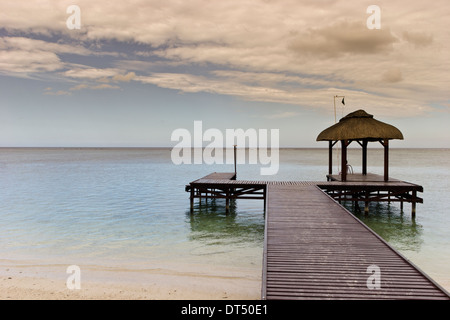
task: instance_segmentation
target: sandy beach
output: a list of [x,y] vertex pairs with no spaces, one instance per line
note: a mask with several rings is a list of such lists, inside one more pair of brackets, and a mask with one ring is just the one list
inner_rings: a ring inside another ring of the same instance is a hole
[[[175,272],[167,270],[141,270],[137,271],[92,267],[83,269],[83,276],[80,289],[68,289],[64,276],[64,266],[30,266],[24,267],[2,266],[0,273],[0,300],[7,300],[259,300],[261,287],[260,279],[243,276],[225,276]],[[438,283],[446,289],[450,290],[450,280],[439,279]],[[59,271],[59,276],[55,273]]]
[[106,268],[95,266],[82,266],[80,289],[69,289],[66,284],[67,278],[71,275],[65,273],[67,266],[57,265],[46,266],[26,265],[2,265],[0,272],[0,300],[112,300],[137,300],[141,299],[150,300],[239,300],[260,299],[260,279],[242,274],[226,274],[222,275],[211,273],[186,271],[182,272],[172,270],[156,269],[134,270],[115,268]]

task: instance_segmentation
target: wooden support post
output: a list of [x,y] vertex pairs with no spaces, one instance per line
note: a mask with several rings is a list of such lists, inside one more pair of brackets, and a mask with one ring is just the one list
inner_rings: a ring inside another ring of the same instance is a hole
[[416,214],[416,203],[417,191],[413,191],[412,194],[412,218],[415,218]]
[[365,194],[365,206],[364,210],[365,214],[368,214],[369,212],[369,191],[366,191]]
[[333,142],[331,141],[329,141],[329,168],[328,172],[331,176],[332,172],[332,152]]
[[268,185],[266,185],[263,190],[264,204],[264,214],[266,211],[267,195],[267,190],[266,192],[267,186]]
[[230,203],[230,191],[228,188],[226,191],[226,211],[227,215],[229,213]]
[[194,199],[194,187],[191,186],[190,193],[190,212],[193,213]]
[[384,181],[386,181],[386,183],[389,179],[389,172],[388,168],[389,164],[389,141],[388,139],[384,139],[384,144],[383,142],[384,148]]
[[341,181],[344,182],[346,181],[347,173],[347,144],[348,146],[347,140],[343,140],[341,141],[342,145],[341,170]]
[[359,202],[357,201],[353,202],[355,203],[355,209],[358,213],[359,212],[361,211],[359,206]]
[[234,145],[234,171],[235,175],[234,179],[237,179],[237,158],[236,151],[237,145]]
[[362,173],[363,175],[367,175],[367,148],[368,142],[367,140],[363,140],[362,143]]

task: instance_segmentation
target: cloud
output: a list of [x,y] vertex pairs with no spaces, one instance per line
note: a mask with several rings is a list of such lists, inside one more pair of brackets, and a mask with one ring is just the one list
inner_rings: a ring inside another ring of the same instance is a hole
[[68,16],[66,9],[70,1],[37,1],[3,0],[0,5],[0,72],[8,75],[50,77],[70,83],[72,92],[83,89],[117,89],[122,82],[138,82],[176,90],[183,93],[207,92],[234,96],[246,100],[299,105],[303,108],[329,108],[329,98],[341,91],[359,107],[383,104],[380,108],[401,115],[405,105],[414,106],[409,113],[421,114],[433,104],[448,100],[447,85],[450,80],[450,63],[447,57],[450,45],[447,31],[450,8],[445,0],[436,0],[432,6],[422,1],[380,1],[382,30],[369,30],[366,26],[368,4],[344,0],[300,1],[294,0],[272,1],[246,0],[213,1],[195,0],[189,1],[135,0],[131,6],[128,2],[116,2],[76,0],[81,9],[81,30],[68,30],[65,23]]
[[105,83],[112,82],[128,82],[137,76],[134,72],[130,72],[123,74],[122,70],[114,68],[81,68],[77,68],[68,70],[63,73],[64,76],[75,79],[79,79],[92,80]]
[[47,87],[44,91],[43,94],[46,95],[60,96],[65,95],[71,95],[71,92],[66,91],[62,90],[54,91],[53,90],[51,87]]
[[89,84],[84,83],[80,84],[70,88],[69,90],[74,91],[82,90],[87,89],[94,90],[113,89],[120,89],[120,87],[116,85],[106,84],[108,83],[98,84]]
[[418,32],[404,31],[402,35],[403,39],[404,39],[410,43],[413,44],[418,47],[425,47],[431,45],[433,42],[433,36],[422,32]]
[[67,54],[89,56],[95,56],[102,53],[95,52],[91,50],[78,45],[51,42],[32,38],[8,36],[0,38],[0,73],[21,76],[27,76],[40,73],[49,73],[65,69],[69,64],[62,59],[60,55]]
[[394,83],[399,82],[403,80],[403,78],[401,70],[398,68],[392,68],[388,70],[382,75],[383,82],[384,81],[390,83]]
[[108,68],[78,68],[74,69],[68,70],[64,72],[64,76],[71,78],[82,79],[96,80],[101,79],[107,77],[112,77],[116,75],[118,71],[119,70]]
[[76,68],[64,72],[64,76],[78,80],[87,81],[74,86],[69,89],[71,91],[75,91],[87,89],[93,90],[112,89],[120,89],[120,86],[111,84],[109,83],[113,82],[117,83],[120,82],[128,82],[135,78],[136,74],[133,72],[129,72],[125,74],[121,74],[120,70],[112,68],[107,69],[95,68]]
[[213,79],[209,77],[201,76],[196,76],[188,74],[172,73],[155,73],[150,76],[142,76],[136,77],[136,81],[144,83],[157,85],[158,87],[174,89],[184,93],[189,93],[206,92],[224,95],[231,95],[240,97],[246,100],[264,101],[284,99],[286,91],[277,88],[254,85],[248,85],[231,81],[225,81],[221,79]]
[[[151,84],[163,88],[176,90],[181,93],[192,93],[205,92],[223,95],[235,96],[247,101],[260,101],[301,106],[307,108],[317,108],[325,110],[329,110],[332,105],[332,96],[337,94],[346,96],[346,106],[347,110],[364,108],[367,112],[373,112],[379,115],[398,116],[407,114],[412,116],[414,112],[421,113],[431,109],[407,95],[391,95],[385,96],[350,88],[340,88],[325,86],[320,86],[313,88],[302,88],[298,86],[279,87],[270,81],[270,85],[265,86],[256,82],[248,83],[245,77],[240,80],[236,78],[215,78],[188,74],[172,73],[155,73],[148,76],[137,76],[134,80],[147,84]],[[293,114],[281,113],[270,115],[273,119],[293,116]]]
[[86,84],[82,83],[83,84],[80,84],[70,88],[69,90],[74,91],[81,90],[89,88],[90,87]]
[[266,115],[265,118],[272,119],[278,119],[291,118],[299,115],[301,113],[297,112],[292,112],[286,111],[288,112],[283,112],[274,114]]
[[94,53],[90,50],[80,46],[50,42],[42,40],[24,37],[16,37],[12,36],[10,37],[4,37],[0,39],[0,48],[8,49],[11,48],[19,49],[25,51],[40,51],[51,52],[56,54],[67,53],[82,55],[89,55]]
[[51,72],[63,68],[63,64],[56,54],[51,52],[39,51],[6,50],[8,51],[0,51],[0,72],[6,74],[26,74],[44,72]]
[[128,72],[128,73],[124,75],[120,74],[117,74],[112,77],[112,80],[118,82],[131,82],[129,81],[136,77],[136,74],[133,72]]
[[[0,73],[9,74],[29,74],[43,72],[50,72],[62,69],[64,64],[55,52],[46,48],[43,44],[43,41],[39,41],[22,37],[4,37],[0,39]],[[53,46],[53,49],[57,48],[59,46]]]
[[308,55],[331,58],[345,54],[378,54],[392,51],[394,43],[399,40],[387,29],[375,30],[368,29],[365,24],[358,22],[350,22],[344,21],[338,23],[320,28],[311,29],[307,32],[298,35],[289,46],[289,49],[300,55],[308,54]]
[[96,85],[89,88],[95,90],[112,89],[120,89],[120,87],[115,85],[105,84],[98,84],[100,85]]

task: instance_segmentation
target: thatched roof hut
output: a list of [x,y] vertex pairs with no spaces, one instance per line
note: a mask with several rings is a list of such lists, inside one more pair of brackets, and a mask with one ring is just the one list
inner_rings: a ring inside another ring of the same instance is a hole
[[344,117],[336,124],[322,131],[318,136],[316,141],[329,141],[329,175],[332,175],[332,147],[340,140],[342,144],[342,164],[341,181],[346,181],[347,173],[347,147],[351,142],[356,141],[361,145],[363,149],[362,171],[363,176],[367,174],[367,145],[369,141],[379,141],[383,146],[385,151],[384,168],[384,180],[388,182],[388,158],[389,140],[394,139],[399,139],[403,140],[403,134],[396,127],[377,120],[363,110],[357,110]]
[[373,118],[373,115],[367,113],[363,110],[358,110],[351,113],[344,117],[336,124],[326,129],[320,133],[316,140],[317,141],[359,140],[366,139],[369,141],[378,141],[381,139],[399,139],[403,140],[403,135],[396,127],[377,120]]

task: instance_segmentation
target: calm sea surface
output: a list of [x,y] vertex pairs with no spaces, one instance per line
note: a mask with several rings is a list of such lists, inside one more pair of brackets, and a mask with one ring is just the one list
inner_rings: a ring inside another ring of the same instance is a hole
[[[171,160],[171,149],[0,149],[0,261],[31,261],[38,264],[81,264],[134,267],[199,265],[212,269],[227,266],[252,270],[259,276],[261,268],[264,226],[263,202],[256,200],[236,200],[229,215],[225,214],[225,203],[219,199],[199,206],[196,200],[193,216],[189,212],[189,198],[183,187],[189,182],[213,172],[234,172],[234,165],[174,165]],[[450,149],[392,149],[390,153],[390,176],[422,185],[424,204],[418,204],[416,220],[411,219],[411,206],[405,203],[403,215],[398,204],[371,204],[369,216],[357,215],[364,222],[419,267],[448,289],[450,280]],[[324,149],[281,149],[279,173],[273,176],[259,176],[260,165],[238,164],[238,179],[259,180],[301,180],[324,181],[327,171],[328,151]],[[369,149],[368,172],[383,174],[383,150]],[[349,162],[356,172],[360,172],[361,155],[359,149],[350,149]]]

